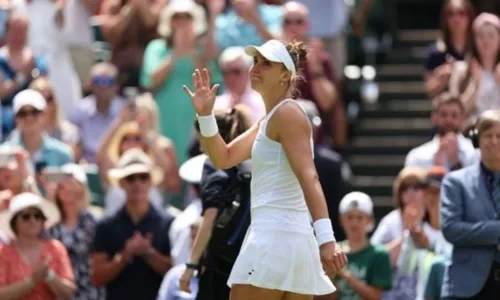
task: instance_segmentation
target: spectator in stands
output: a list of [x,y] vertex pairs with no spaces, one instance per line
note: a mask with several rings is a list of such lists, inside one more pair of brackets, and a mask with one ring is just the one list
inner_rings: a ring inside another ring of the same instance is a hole
[[456,72],[451,75],[450,84],[450,93],[459,94],[464,105],[465,110],[465,114],[468,118],[466,126],[473,126],[477,120],[477,117],[487,110],[500,108],[500,18],[492,14],[484,13],[476,18],[473,24],[471,55],[467,62],[457,62]]
[[441,13],[441,24],[440,35],[437,41],[430,46],[425,63],[425,88],[426,92],[431,99],[437,96],[448,88],[448,82],[452,73],[454,62],[464,60],[465,56],[468,52],[470,47],[470,34],[472,22],[474,18],[474,12],[471,3],[467,0],[445,0],[443,6]]
[[405,243],[412,243],[421,244],[425,239],[432,243],[436,240],[439,233],[430,226],[428,222],[424,221],[425,211],[424,201],[425,197],[424,193],[426,172],[423,169],[415,167],[405,167],[398,175],[393,185],[393,194],[396,204],[396,209],[383,217],[378,226],[371,239],[371,244],[384,244],[389,253],[391,260],[391,264],[395,271],[393,281],[393,286],[392,290],[385,293],[383,299],[415,299],[417,292],[418,273],[414,269],[408,270],[400,268],[402,259],[400,253]]
[[97,162],[101,176],[103,186],[106,191],[106,197],[105,210],[107,215],[118,210],[125,202],[125,195],[123,190],[117,185],[113,185],[106,176],[108,170],[115,168],[124,153],[129,149],[136,148],[140,149],[149,155],[150,159],[159,166],[164,174],[162,181],[153,183],[150,193],[150,200],[154,203],[157,208],[162,208],[164,203],[165,194],[168,190],[168,187],[179,186],[178,176],[175,161],[175,155],[170,155],[171,142],[149,127],[147,115],[137,112],[138,106],[127,105],[123,107],[120,115],[108,130],[98,151],[97,158]]
[[140,299],[155,300],[164,275],[171,268],[170,249],[170,242],[167,234],[174,218],[150,204],[149,191],[153,183],[161,179],[162,174],[154,166],[148,156],[138,149],[130,149],[121,157],[117,167],[109,171],[110,179],[117,181],[126,194],[126,204],[115,213],[99,222],[97,226],[92,248],[91,261],[92,278],[95,285],[106,287],[106,300]]
[[[190,292],[185,292],[180,289],[179,280],[186,268],[186,264],[179,264],[174,267],[165,275],[156,300],[195,300],[198,293],[199,281],[198,276],[192,277],[189,284],[189,288]],[[199,216],[193,221],[191,221],[188,228],[189,230],[189,243],[188,252],[193,245],[199,229],[202,220]]]
[[260,0],[230,0],[230,9],[218,16],[216,22],[216,38],[219,48],[222,50],[232,46],[260,45],[269,40],[278,36],[281,31],[282,17],[282,7],[265,4]]
[[[337,240],[345,240],[344,230],[340,225],[338,208],[341,200],[352,188],[350,182],[352,175],[351,169],[348,163],[343,159],[341,155],[335,152],[328,147],[320,145],[316,145],[313,150],[314,152],[314,159],[315,165],[327,204],[330,218],[332,222],[332,226]],[[299,99],[297,101],[304,109],[313,128],[313,141],[316,138],[321,127],[322,120],[316,106],[312,101]]]
[[94,55],[91,48],[94,38],[90,22],[92,16],[96,14],[101,4],[105,0],[90,1],[92,0],[67,0],[64,9],[64,13],[66,18],[64,28],[66,37],[66,41],[69,47],[69,51],[75,71],[80,81],[81,86],[86,90],[88,88],[91,69],[94,64]]
[[[426,300],[437,300],[441,299],[441,290],[443,282],[446,265],[451,257],[453,247],[444,237],[441,233],[434,245],[430,245],[430,249],[437,255],[430,261],[430,266],[426,263],[425,267],[430,268],[425,276],[426,276],[423,297]],[[445,174],[446,174],[446,170],[441,167],[434,167],[427,172],[426,186],[426,206],[429,218],[430,225],[435,229],[440,230],[440,210],[439,212],[440,198],[441,184]]]
[[81,99],[81,86],[74,69],[66,39],[66,34],[64,29],[67,18],[64,13],[66,1],[43,1],[13,0],[12,3],[14,12],[20,12],[27,15],[31,25],[28,27],[28,44],[36,54],[42,55],[46,57],[49,71],[48,76],[53,85],[55,96],[60,102],[61,111],[65,117],[69,116],[75,103]]
[[168,1],[162,0],[145,0],[135,1],[113,0],[108,0],[103,2],[100,14],[97,19],[105,39],[111,44],[112,52],[112,63],[118,67],[119,71],[118,81],[120,86],[139,86],[139,74],[146,45],[157,36],[156,29],[159,23],[160,14]]
[[13,98],[18,92],[27,88],[33,79],[39,76],[46,76],[48,72],[47,63],[44,57],[33,51],[33,49],[27,46],[28,30],[30,21],[26,15],[18,13],[12,13],[5,22],[6,30],[6,43],[0,50],[0,96],[2,104],[2,117],[1,115],[3,137],[7,137],[14,128],[14,115],[12,111],[12,104]]
[[0,148],[0,156],[2,156],[2,161],[0,165],[0,192],[2,192],[2,196],[0,200],[10,200],[11,197],[24,192],[30,192],[35,194],[39,194],[38,188],[34,179],[33,169],[29,167],[29,155],[21,148],[8,145],[2,145]]
[[441,226],[444,236],[453,246],[453,253],[451,259],[451,263],[447,265],[442,292],[442,298],[447,299],[465,298],[470,299],[496,299],[500,293],[500,249],[499,245],[500,235],[500,183],[499,179],[500,165],[500,110],[491,110],[483,113],[478,120],[476,141],[481,153],[481,161],[459,171],[451,173],[445,177],[442,187],[440,213],[441,211]]
[[219,58],[219,66],[223,75],[224,81],[224,94],[217,96],[215,104],[215,109],[230,109],[239,104],[245,105],[251,110],[252,116],[252,120],[254,123],[260,120],[266,113],[266,109],[263,101],[261,95],[251,88],[249,77],[249,72],[250,68],[253,64],[252,58],[246,54],[243,47],[229,47],[222,52]]
[[45,122],[43,114],[45,113],[47,105],[46,101],[42,94],[34,90],[28,89],[20,92],[14,97],[13,104],[13,109],[18,130],[7,143],[8,145],[19,146],[27,151],[35,169],[37,164],[42,164],[46,166],[60,166],[73,161],[73,153],[70,147],[59,141],[47,135],[44,130],[44,124]]
[[445,167],[448,170],[454,170],[471,165],[477,162],[477,154],[470,140],[464,137],[460,132],[464,121],[464,108],[460,99],[456,96],[446,93],[444,93],[434,100],[432,116],[431,118],[434,124],[437,128],[437,134],[432,140],[417,147],[411,150],[408,154],[405,161],[405,166],[431,167],[436,165]]
[[307,35],[309,27],[309,13],[307,7],[295,1],[291,1],[284,5],[283,33],[285,40],[289,41],[298,40],[308,43],[308,59],[302,68],[304,76],[304,80],[298,85],[299,96],[304,99],[310,99],[315,103],[320,112],[323,123],[322,128],[318,135],[316,142],[322,144],[328,144],[329,137],[334,145],[339,148],[345,147],[346,139],[346,123],[343,104],[340,94],[335,83],[334,73],[331,68],[330,59],[322,43],[319,39],[308,39]]
[[73,151],[75,157],[80,157],[81,153],[80,146],[80,135],[77,127],[66,120],[64,118],[60,111],[59,102],[55,97],[52,86],[46,77],[36,79],[30,84],[29,88],[39,92],[43,95],[46,101],[47,105],[45,113],[45,132],[50,136],[68,145]]
[[298,0],[297,2],[301,3],[306,6],[309,13],[308,22],[310,23],[309,28],[309,35],[321,38],[325,44],[326,50],[331,57],[331,67],[334,73],[334,77],[340,82],[343,78],[343,70],[346,64],[346,36],[345,32],[349,21],[349,7],[346,1],[334,1],[312,0]]
[[61,213],[61,221],[49,229],[49,235],[63,243],[69,254],[75,280],[76,290],[73,300],[104,300],[104,289],[95,287],[91,282],[90,259],[90,247],[97,223],[96,219],[89,209],[90,201],[90,194],[87,184],[87,176],[84,170],[79,166],[75,164],[68,164],[48,175],[48,180],[52,180],[56,186],[52,196],[55,198],[48,198],[57,205]]
[[183,210],[181,214],[177,216],[173,222],[169,232],[169,236],[172,248],[171,253],[173,261],[173,265],[185,264],[188,261],[192,243],[190,238],[191,230],[191,225],[194,221],[198,220],[202,212],[202,205],[200,197],[200,185],[204,163],[207,157],[204,153],[187,160],[179,169],[179,175],[182,179],[184,181],[190,185],[194,195],[191,203]]
[[118,70],[115,66],[109,63],[99,63],[92,67],[90,78],[91,82],[90,86],[92,94],[77,103],[69,120],[78,127],[81,138],[82,157],[76,157],[79,162],[80,158],[89,163],[96,163],[96,154],[98,146],[106,131],[117,117],[125,100],[117,94],[119,87],[117,80]]
[[73,295],[75,288],[71,266],[67,251],[61,243],[54,239],[47,239],[42,236],[45,227],[52,225],[59,220],[59,213],[56,205],[32,193],[23,193],[12,198],[9,209],[0,213],[1,230],[8,230],[15,237],[10,244],[0,247],[0,299],[41,299],[54,300],[62,298],[69,298]]
[[[340,217],[347,239],[338,243],[346,254],[348,259],[348,263],[345,269],[341,271],[338,277],[335,281],[337,289],[336,295],[336,299],[340,300],[349,299],[381,299],[384,291],[390,290],[392,286],[392,276],[389,255],[383,245],[371,245],[367,234],[372,230],[374,225],[373,212],[373,203],[371,199],[367,194],[360,192],[351,192],[344,197],[340,203],[339,207]],[[317,300],[322,299],[321,297],[316,297]]]
[[[174,1],[166,7],[162,13],[158,29],[161,39],[157,39],[148,44],[144,56],[144,60],[141,77],[141,85],[153,91],[154,97],[157,101],[161,117],[161,133],[169,137],[172,141],[176,150],[178,163],[182,164],[187,158],[187,149],[192,133],[192,121],[195,116],[194,110],[190,104],[188,98],[179,86],[191,81],[191,76],[194,69],[201,66],[206,66],[209,62],[213,53],[211,44],[213,43],[213,24],[216,12],[212,10],[209,17],[208,36],[204,45],[199,45],[197,37],[207,29],[205,14],[201,6],[191,1]],[[214,10],[219,8],[213,6]]]

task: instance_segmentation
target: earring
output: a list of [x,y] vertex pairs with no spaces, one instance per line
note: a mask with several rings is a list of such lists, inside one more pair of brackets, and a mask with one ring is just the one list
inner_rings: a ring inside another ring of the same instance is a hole
[[279,82],[281,83],[279,84],[283,86],[284,84],[284,82]]

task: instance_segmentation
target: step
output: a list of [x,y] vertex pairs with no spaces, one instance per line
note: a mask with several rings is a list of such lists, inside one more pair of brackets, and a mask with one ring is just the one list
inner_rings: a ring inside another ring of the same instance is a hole
[[423,65],[419,64],[386,64],[382,65],[378,68],[377,75],[380,76],[388,77],[411,76],[423,76],[425,69]]
[[416,99],[401,98],[393,99],[378,102],[373,105],[363,105],[363,111],[370,112],[385,110],[393,111],[397,112],[404,111],[409,111],[430,113],[432,110],[432,104],[430,100],[424,99]]
[[360,118],[393,118],[395,117],[405,119],[421,118],[428,119],[430,115],[430,111],[426,110],[397,109],[390,109],[383,106],[383,104],[376,108],[371,107],[369,108],[367,107],[373,105],[364,105],[360,114]]
[[353,138],[352,143],[352,147],[356,148],[377,148],[382,149],[390,147],[391,148],[399,148],[414,147],[422,144],[428,141],[429,137],[419,137],[381,136],[362,136],[358,135]]
[[353,173],[357,176],[393,176],[399,172],[404,165],[404,163],[406,156],[404,155],[354,155],[349,159],[349,163],[351,167]]
[[362,118],[359,123],[359,129],[368,130],[384,129],[389,130],[393,129],[410,131],[415,129],[416,130],[432,130],[433,126],[429,119],[430,118],[378,118],[374,119],[368,118]]
[[[380,103],[384,103],[393,100],[399,100],[404,102],[405,100],[403,99],[428,99],[426,94],[423,91],[419,92],[414,92],[403,90],[404,91],[400,91],[381,93],[379,96],[379,101]],[[431,101],[429,100],[425,100],[429,102]]]
[[427,55],[427,50],[428,46],[424,46],[406,47],[397,46],[392,50],[387,58],[387,62],[396,64],[399,63],[423,64]]
[[390,196],[392,193],[392,188],[393,182],[395,178],[395,174],[394,176],[355,176],[352,182],[354,190],[362,191],[373,197],[378,196]]
[[409,93],[425,93],[423,81],[400,82],[392,81],[378,82],[380,94],[395,94],[402,93],[400,94]]
[[398,34],[397,35],[398,41],[403,42],[426,42],[430,43],[434,42],[437,38],[439,34],[439,30],[437,29],[420,29],[418,30],[399,30]]

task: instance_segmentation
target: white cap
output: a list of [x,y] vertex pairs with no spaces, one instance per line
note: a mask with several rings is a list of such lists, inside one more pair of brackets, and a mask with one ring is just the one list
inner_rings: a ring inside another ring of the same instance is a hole
[[87,185],[87,175],[83,168],[76,164],[72,163],[64,164],[61,168],[61,173],[72,176],[75,180],[84,185]]
[[347,194],[343,198],[340,203],[339,208],[339,213],[344,214],[353,209],[357,209],[371,216],[373,215],[373,202],[370,196],[362,192],[355,191]]
[[285,45],[280,41],[272,39],[265,43],[261,46],[256,46],[252,45],[245,48],[245,52],[250,56],[255,57],[257,53],[259,53],[268,60],[272,62],[276,62],[283,63],[287,70],[291,71],[293,76],[297,75],[295,67],[293,60],[288,52]]
[[202,176],[204,164],[208,157],[206,154],[200,154],[190,159],[183,163],[179,169],[179,176],[185,181],[191,184],[200,184]]
[[44,111],[46,107],[46,100],[42,94],[34,90],[30,89],[26,89],[16,94],[13,100],[13,110],[15,115],[22,107],[27,106],[32,106],[36,109],[40,111]]

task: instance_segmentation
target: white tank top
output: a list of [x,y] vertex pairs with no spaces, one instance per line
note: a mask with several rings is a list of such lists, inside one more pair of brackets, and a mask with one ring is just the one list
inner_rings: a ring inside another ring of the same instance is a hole
[[[301,187],[297,178],[292,170],[284,150],[281,144],[267,137],[266,130],[268,122],[276,110],[282,105],[287,102],[293,102],[301,108],[305,112],[303,108],[292,99],[287,99],[276,105],[266,116],[260,123],[259,130],[253,145],[252,152],[252,170],[251,193],[251,204],[252,210],[261,207],[270,207],[295,210],[300,211],[308,211],[304,196]],[[313,149],[313,142],[311,133],[310,141],[311,145],[311,149]]]

